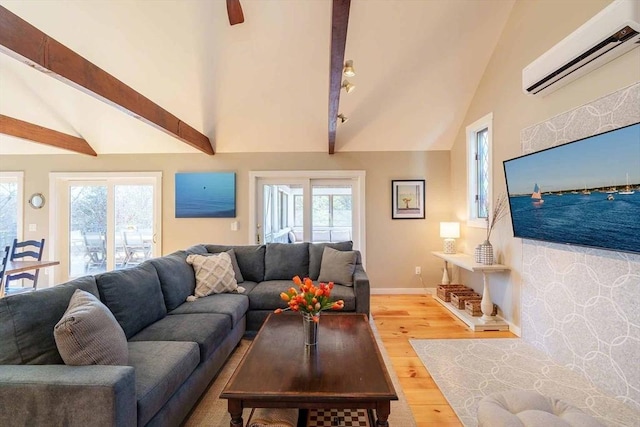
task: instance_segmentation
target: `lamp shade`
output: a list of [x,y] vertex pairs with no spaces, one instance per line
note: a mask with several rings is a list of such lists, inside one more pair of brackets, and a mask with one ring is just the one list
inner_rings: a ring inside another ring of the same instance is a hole
[[460,237],[460,222],[440,222],[440,238],[451,238],[455,239]]

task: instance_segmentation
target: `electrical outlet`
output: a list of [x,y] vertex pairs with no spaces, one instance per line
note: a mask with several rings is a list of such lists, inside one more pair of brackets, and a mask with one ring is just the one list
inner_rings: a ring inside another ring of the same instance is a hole
[[415,274],[417,275],[421,275],[421,268],[420,266],[416,266],[415,269]]

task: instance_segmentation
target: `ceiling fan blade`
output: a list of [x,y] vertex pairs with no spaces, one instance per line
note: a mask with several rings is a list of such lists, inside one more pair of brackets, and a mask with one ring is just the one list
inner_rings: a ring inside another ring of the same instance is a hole
[[244,22],[244,17],[241,5],[239,0],[226,0],[229,20],[230,25],[240,24]]

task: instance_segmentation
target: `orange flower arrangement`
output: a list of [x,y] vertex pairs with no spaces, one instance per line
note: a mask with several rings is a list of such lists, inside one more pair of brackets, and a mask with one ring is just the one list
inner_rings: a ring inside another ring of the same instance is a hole
[[311,314],[315,323],[319,321],[319,312],[326,310],[341,310],[344,306],[344,301],[340,300],[332,302],[329,297],[334,286],[333,282],[326,283],[320,283],[318,288],[315,286],[310,278],[306,278],[302,281],[299,276],[295,276],[292,281],[299,287],[300,293],[293,286],[286,292],[280,294],[281,299],[288,303],[288,307],[284,309],[279,309],[275,310],[276,315],[284,311],[289,310]]

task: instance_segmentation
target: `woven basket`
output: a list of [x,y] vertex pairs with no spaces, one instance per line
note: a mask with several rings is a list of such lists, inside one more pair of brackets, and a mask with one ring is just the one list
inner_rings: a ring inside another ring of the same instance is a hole
[[465,286],[461,284],[451,284],[447,285],[439,285],[437,288],[437,297],[446,302],[450,302],[450,293],[453,291],[462,291],[466,290],[470,291],[470,289]]
[[478,300],[466,300],[464,303],[464,307],[466,312],[475,317],[480,316],[482,316],[481,305],[481,299],[476,299]]
[[462,292],[455,291],[451,293],[451,304],[459,309],[465,309],[465,301],[471,299],[481,299],[481,296],[474,292],[473,291],[469,292],[470,291]]

